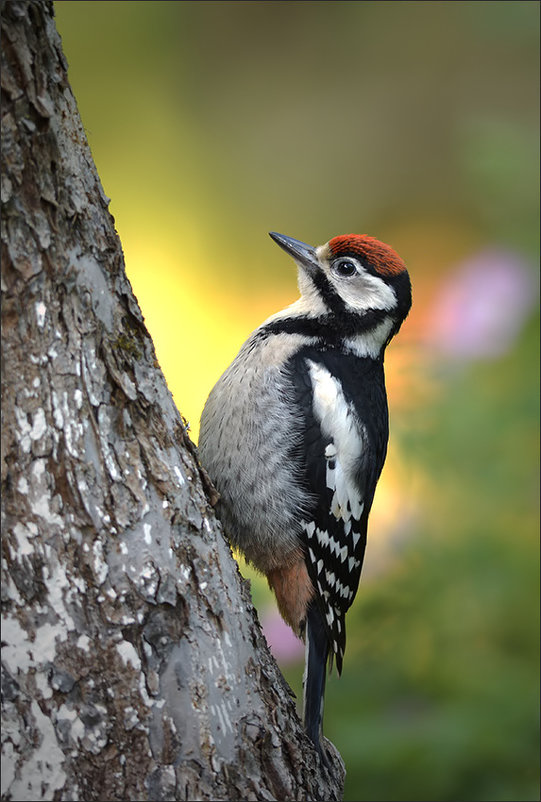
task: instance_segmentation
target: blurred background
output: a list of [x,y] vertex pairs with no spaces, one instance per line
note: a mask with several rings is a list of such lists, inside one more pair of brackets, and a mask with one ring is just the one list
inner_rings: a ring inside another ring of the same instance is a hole
[[[325,732],[343,754],[347,768],[345,800],[539,800],[539,281],[539,6],[538,2],[140,2],[56,2],[55,7],[74,92],[124,249],[127,269],[171,390],[196,442],[199,416],[209,390],[256,325],[297,297],[294,265],[266,234],[271,229],[317,245],[342,232],[368,233],[392,245],[408,264],[414,290],[414,308],[386,357],[391,423],[390,451],[373,507],[363,582],[348,618],[348,645],[342,679],[333,672],[327,683]],[[300,699],[303,648],[280,620],[264,581],[245,567],[266,635],[285,675]]]

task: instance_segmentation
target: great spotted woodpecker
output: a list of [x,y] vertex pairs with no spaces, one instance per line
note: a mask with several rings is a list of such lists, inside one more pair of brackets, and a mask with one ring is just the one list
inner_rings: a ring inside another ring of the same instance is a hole
[[346,642],[345,615],[358,589],[365,548],[369,513],[386,455],[388,436],[388,413],[383,363],[385,349],[408,314],[411,304],[411,284],[405,265],[393,248],[367,235],[339,235],[316,249],[285,235],[270,232],[272,239],[294,258],[298,266],[299,300],[262,323],[242,346],[239,353],[211,391],[202,414],[199,441],[200,460],[220,494],[218,513],[231,541],[266,576],[275,593],[282,617],[305,642],[304,715],[305,729],[323,758],[321,741],[326,667],[334,658],[340,675]]

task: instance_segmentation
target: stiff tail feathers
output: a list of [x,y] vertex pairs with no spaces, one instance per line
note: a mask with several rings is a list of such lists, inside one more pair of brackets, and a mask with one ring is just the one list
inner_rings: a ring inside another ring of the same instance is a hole
[[304,725],[307,733],[324,760],[324,754],[321,742],[326,671],[329,649],[329,643],[322,615],[316,603],[312,602],[309,606],[307,614],[305,637],[305,649],[304,702],[303,711]]

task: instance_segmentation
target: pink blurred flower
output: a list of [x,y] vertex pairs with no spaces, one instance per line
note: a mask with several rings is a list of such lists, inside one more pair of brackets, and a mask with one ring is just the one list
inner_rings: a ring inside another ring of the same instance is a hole
[[301,659],[304,655],[304,645],[301,640],[296,637],[291,629],[283,620],[276,609],[270,607],[261,615],[261,622],[262,628],[270,649],[276,660],[285,664],[295,662]]
[[537,290],[532,270],[518,254],[496,250],[487,250],[473,256],[462,264],[442,282],[434,300],[428,323],[428,338],[431,346],[449,356],[466,359],[498,357],[510,349],[537,300]]

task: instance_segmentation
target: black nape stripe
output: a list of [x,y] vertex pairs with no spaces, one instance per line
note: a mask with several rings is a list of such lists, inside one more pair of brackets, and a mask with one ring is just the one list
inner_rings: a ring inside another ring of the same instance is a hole
[[312,338],[321,338],[330,343],[337,343],[348,337],[371,330],[388,318],[388,311],[376,309],[370,309],[364,311],[361,315],[348,311],[344,311],[340,314],[331,313],[316,318],[303,315],[277,319],[265,325],[258,330],[258,337],[263,338],[273,334],[298,334]]

